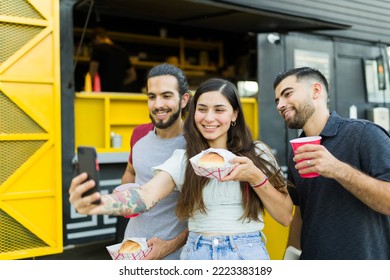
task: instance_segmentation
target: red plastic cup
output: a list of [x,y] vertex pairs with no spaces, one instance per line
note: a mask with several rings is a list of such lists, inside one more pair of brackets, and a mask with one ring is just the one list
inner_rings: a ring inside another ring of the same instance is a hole
[[[318,144],[318,146],[321,142],[322,137],[320,136],[310,136],[308,137],[303,137],[290,140],[290,141],[295,155],[295,150],[299,147],[306,144]],[[312,173],[301,174],[299,175],[303,178],[312,178],[320,176],[321,175],[316,172],[310,172]],[[311,159],[303,159],[298,162],[300,162],[309,160]]]
[[[119,186],[114,189],[114,192],[121,192],[131,188],[139,187],[139,185],[135,183],[125,183],[127,184],[123,184]],[[136,217],[140,215],[139,213],[135,213],[137,214],[133,214],[124,216],[126,218],[132,218]]]

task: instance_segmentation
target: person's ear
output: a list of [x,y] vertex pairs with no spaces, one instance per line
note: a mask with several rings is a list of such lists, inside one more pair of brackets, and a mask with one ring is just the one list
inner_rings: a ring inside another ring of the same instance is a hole
[[233,112],[232,120],[230,121],[235,122],[236,122],[236,121],[238,117],[238,112],[240,111],[236,110]]
[[313,94],[313,98],[316,99],[321,97],[323,93],[323,87],[321,83],[317,82],[315,82],[315,84],[314,82],[312,86]]
[[190,99],[190,95],[189,93],[185,93],[182,97],[181,103],[181,107],[182,109],[185,108]]

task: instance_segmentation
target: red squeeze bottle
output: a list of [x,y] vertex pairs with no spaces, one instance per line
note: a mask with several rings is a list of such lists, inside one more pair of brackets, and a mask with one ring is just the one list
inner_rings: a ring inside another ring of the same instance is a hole
[[93,89],[94,92],[100,92],[101,90],[101,88],[100,77],[98,73],[97,72],[94,76]]

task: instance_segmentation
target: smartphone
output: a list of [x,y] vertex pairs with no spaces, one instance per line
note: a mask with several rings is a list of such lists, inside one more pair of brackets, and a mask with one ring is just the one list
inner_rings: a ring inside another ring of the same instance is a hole
[[[87,172],[88,176],[87,180],[93,179],[95,182],[95,187],[83,193],[82,197],[92,194],[96,192],[100,192],[99,181],[99,164],[97,158],[97,153],[95,147],[84,146],[80,146],[77,148],[78,166],[78,173]],[[92,203],[95,204],[100,204],[100,199]]]

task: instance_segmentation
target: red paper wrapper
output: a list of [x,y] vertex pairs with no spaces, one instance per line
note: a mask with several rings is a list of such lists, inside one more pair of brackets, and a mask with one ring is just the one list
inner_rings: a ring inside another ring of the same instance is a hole
[[[141,260],[150,252],[152,248],[147,246],[146,239],[144,238],[125,238],[122,243],[120,243],[112,245],[106,247],[110,255],[113,260]],[[118,253],[119,249],[124,241],[126,241],[127,240],[132,240],[138,242],[141,246],[141,250],[138,251],[133,253]]]

